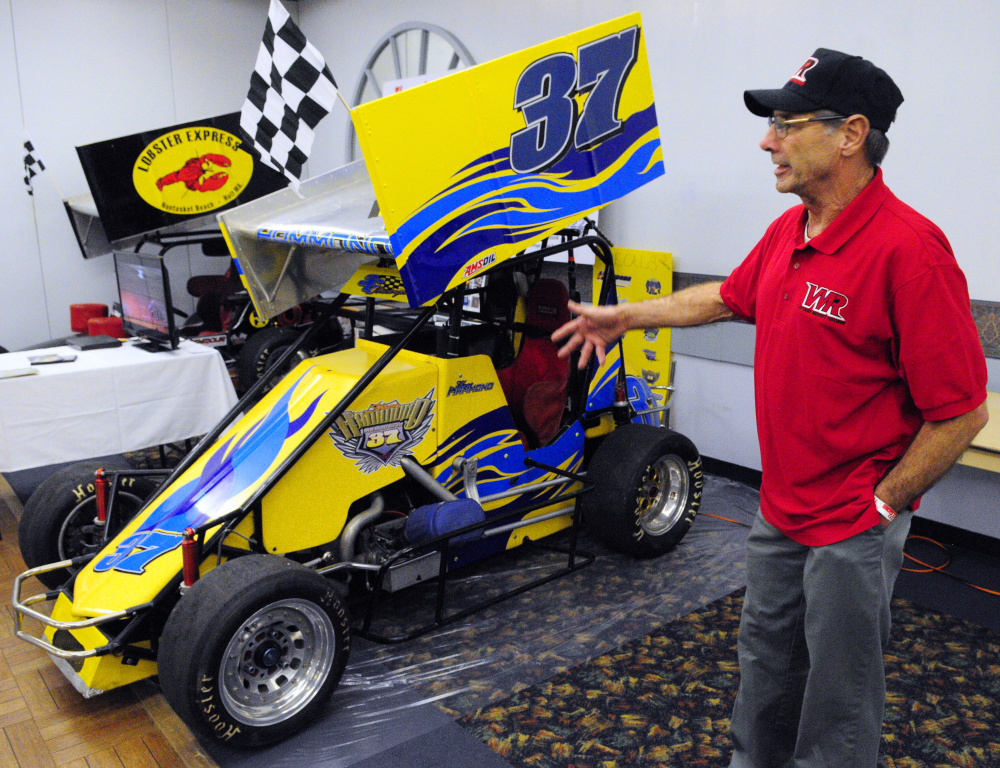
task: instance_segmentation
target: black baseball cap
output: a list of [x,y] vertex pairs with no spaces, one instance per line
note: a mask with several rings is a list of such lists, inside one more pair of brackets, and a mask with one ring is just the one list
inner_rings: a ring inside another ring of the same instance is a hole
[[855,56],[819,47],[782,88],[771,90],[748,90],[744,92],[744,100],[747,107],[754,115],[769,117],[775,110],[794,113],[829,109],[845,116],[860,114],[866,116],[873,128],[886,131],[895,118],[896,112],[903,100],[900,90],[886,72],[860,56]]

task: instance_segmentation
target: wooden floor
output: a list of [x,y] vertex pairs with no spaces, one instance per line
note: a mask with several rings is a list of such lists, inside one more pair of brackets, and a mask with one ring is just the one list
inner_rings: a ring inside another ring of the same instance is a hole
[[18,551],[16,529],[22,507],[5,480],[0,476],[0,600],[5,607],[0,619],[0,768],[48,768],[61,765],[67,768],[217,768],[166,702],[154,681],[144,681],[86,700],[67,681],[43,651],[15,638],[10,597],[13,577],[27,569]]

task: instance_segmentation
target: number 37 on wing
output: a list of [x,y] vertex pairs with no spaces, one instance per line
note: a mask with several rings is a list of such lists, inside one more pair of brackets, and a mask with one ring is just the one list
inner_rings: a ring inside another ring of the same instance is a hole
[[407,296],[413,304],[423,304],[468,279],[470,271],[488,271],[533,244],[663,174],[662,152],[640,15],[635,13],[505,56],[357,108],[353,118]]
[[[624,123],[616,117],[626,78],[638,56],[639,27],[633,27],[580,46],[575,57],[569,53],[556,53],[532,62],[522,73],[516,85],[514,108],[524,115],[527,127],[512,134],[510,145],[510,163],[513,170],[523,173],[537,172],[552,166],[572,147],[577,150],[585,150],[621,132]],[[577,97],[588,92],[588,98],[579,112]]]

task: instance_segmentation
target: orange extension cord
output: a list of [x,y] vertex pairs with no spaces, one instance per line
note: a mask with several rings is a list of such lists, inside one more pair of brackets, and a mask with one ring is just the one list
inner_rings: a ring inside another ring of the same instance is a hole
[[[909,535],[906,542],[915,539],[925,541],[941,549],[945,554],[947,558],[943,564],[935,566],[924,562],[904,551],[904,558],[918,564],[924,568],[909,568],[904,566],[901,570],[913,573],[926,573],[937,572],[972,588],[991,595],[1000,596],[1000,592],[983,587],[943,570],[952,562],[951,553],[943,544],[927,537],[916,535]],[[703,513],[702,516],[721,520],[745,527],[750,528],[751,526],[745,523],[715,514]]]
[[940,548],[945,554],[947,558],[943,564],[936,566],[925,563],[909,554],[904,551],[904,557],[924,567],[920,569],[903,567],[902,570],[914,573],[923,573],[938,572],[963,584],[972,588],[988,594],[1000,596],[1000,592],[983,587],[943,570],[951,563],[952,558],[950,553],[946,547],[940,543],[927,537],[915,535],[911,535],[906,540],[916,539],[926,541]]

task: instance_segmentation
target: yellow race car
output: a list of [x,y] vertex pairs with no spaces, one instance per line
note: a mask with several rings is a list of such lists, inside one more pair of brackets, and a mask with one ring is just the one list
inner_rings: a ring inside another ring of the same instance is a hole
[[[465,289],[443,296],[443,303],[403,319],[404,330],[369,339],[363,334],[353,347],[303,361],[255,403],[253,390],[144,503],[140,495],[151,486],[148,471],[112,471],[99,483],[89,462],[44,482],[26,506],[19,533],[30,570],[16,578],[14,595],[19,637],[45,649],[82,692],[92,694],[156,674],[169,702],[194,731],[239,747],[264,744],[292,733],[320,709],[341,678],[350,647],[349,594],[357,617],[353,631],[381,640],[405,639],[458,618],[439,611],[434,623],[398,637],[380,637],[368,628],[381,596],[438,578],[482,558],[561,531],[585,518],[591,535],[624,552],[648,557],[669,551],[687,531],[699,507],[702,481],[699,453],[689,439],[655,423],[662,407],[644,379],[626,375],[616,348],[604,366],[574,378],[547,335],[566,315],[566,286],[548,277],[535,279],[524,298],[505,288],[505,274],[493,274],[479,314],[462,309]],[[611,253],[601,238],[589,236],[546,251],[590,245],[602,256]],[[22,597],[23,584],[35,576],[53,588],[40,596]],[[508,264],[509,277],[530,275],[534,254]],[[554,576],[588,564],[571,542],[566,565]],[[26,616],[43,623],[43,635],[31,635],[21,626]],[[381,316],[376,308],[372,320],[400,326],[399,310]],[[32,562],[54,551],[66,556],[55,563]],[[345,316],[355,317],[344,293],[338,303]],[[506,308],[494,305],[499,295],[514,298]]]
[[[570,234],[567,225],[663,174],[663,157],[637,13],[353,110],[375,183],[362,161],[219,214],[219,221],[258,316],[267,319],[331,289],[337,295],[328,308],[219,424],[159,483],[143,472],[70,470],[47,481],[26,504],[19,537],[29,570],[15,578],[13,600],[19,638],[45,649],[82,692],[92,694],[157,674],[166,699],[195,733],[236,746],[251,747],[287,737],[317,713],[337,685],[347,661],[352,633],[384,641],[402,640],[459,619],[472,610],[445,611],[448,575],[481,559],[568,529],[565,566],[516,592],[584,566],[592,559],[575,550],[578,525],[614,549],[645,558],[667,552],[685,535],[700,505],[702,460],[691,441],[661,424],[662,403],[650,384],[658,374],[627,375],[621,342],[608,350],[606,363],[581,371],[558,354],[550,332],[567,319],[574,260],[568,258],[564,281],[541,269],[547,258],[589,248],[605,267],[597,303],[616,303],[614,260],[608,242],[590,229]],[[437,583],[434,621],[390,638],[372,630],[372,618],[389,595],[425,582]],[[281,377],[317,328],[339,316],[361,332],[352,347],[303,360]],[[49,590],[32,595],[26,584],[37,577]]]

